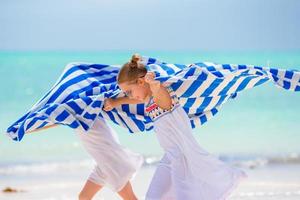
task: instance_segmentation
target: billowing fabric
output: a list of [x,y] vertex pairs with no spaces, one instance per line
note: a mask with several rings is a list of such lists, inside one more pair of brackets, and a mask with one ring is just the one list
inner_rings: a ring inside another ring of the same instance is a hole
[[[67,66],[58,80],[46,95],[40,100],[21,118],[10,126],[7,130],[7,134],[13,139],[17,141],[21,140],[26,132],[33,131],[40,128],[54,124],[59,124],[66,125],[72,128],[87,131],[93,124],[97,116],[110,120],[119,125],[128,129],[131,133],[151,130],[153,127],[153,122],[144,112],[144,104],[132,105],[123,105],[108,112],[102,110],[103,104],[105,98],[114,98],[124,96],[115,82],[120,66],[106,65],[102,64],[72,63]],[[147,66],[148,70],[156,72],[156,79],[171,87],[179,98],[183,108],[188,115],[193,128],[204,124],[218,112],[222,104],[226,102],[227,100],[236,96],[238,92],[257,86],[270,81],[278,87],[293,91],[300,91],[300,72],[296,70],[290,70],[262,67],[250,65],[216,64],[215,63],[203,62],[185,65],[181,64],[170,64],[159,61],[153,58],[143,57],[142,62]]]

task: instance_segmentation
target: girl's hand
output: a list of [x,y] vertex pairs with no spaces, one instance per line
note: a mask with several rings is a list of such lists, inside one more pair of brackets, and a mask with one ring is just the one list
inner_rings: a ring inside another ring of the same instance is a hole
[[105,99],[104,104],[103,110],[106,111],[110,111],[117,106],[116,105],[116,104],[114,99],[108,98],[109,99]]
[[155,75],[155,73],[153,72],[147,72],[145,76],[145,81],[149,83],[150,85],[150,82],[154,81]]
[[154,94],[157,93],[160,89],[161,85],[160,81],[155,80],[154,77],[155,79],[155,74],[152,72],[148,72],[145,76],[145,82],[149,84],[150,86],[150,88],[153,94],[154,92]]

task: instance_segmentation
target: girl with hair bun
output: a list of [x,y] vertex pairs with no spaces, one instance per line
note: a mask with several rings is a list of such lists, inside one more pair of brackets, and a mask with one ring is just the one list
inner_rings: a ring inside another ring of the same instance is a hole
[[118,99],[107,99],[104,108],[106,110],[110,110],[122,104],[135,103],[139,103],[143,102],[145,105],[145,113],[152,119],[155,133],[160,144],[164,151],[163,157],[159,163],[151,182],[146,196],[146,200],[197,200],[201,199],[206,200],[222,200],[227,198],[242,178],[246,177],[243,171],[228,165],[221,161],[216,157],[210,154],[201,147],[193,136],[192,129],[189,118],[187,114],[179,103],[179,99],[175,93],[171,88],[154,79],[155,77],[154,73],[147,70],[146,66],[140,63],[140,57],[137,55],[133,55],[130,61],[122,66],[119,72],[117,79],[119,86],[126,96]]

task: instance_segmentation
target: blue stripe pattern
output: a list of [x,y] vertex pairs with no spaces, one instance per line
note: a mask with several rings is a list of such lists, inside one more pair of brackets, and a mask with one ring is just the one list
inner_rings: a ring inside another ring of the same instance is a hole
[[[128,129],[131,133],[151,130],[154,124],[144,111],[144,104],[132,105],[123,105],[107,112],[102,109],[104,98],[116,98],[124,96],[116,83],[116,79],[120,66],[98,64],[80,63],[71,63],[67,65],[62,74],[52,88],[22,117],[10,126],[7,130],[7,134],[13,139],[17,141],[21,141],[25,133],[54,124],[59,124],[87,131],[93,124],[97,116],[113,122]],[[273,82],[277,86],[284,89],[292,91],[300,91],[300,72],[296,70],[289,70],[248,65],[220,64],[208,62],[202,62],[185,65],[181,64],[173,64],[162,62],[154,58],[143,57],[142,62],[146,65],[149,71],[154,71],[157,75],[156,79],[171,87],[179,98],[180,103],[189,116],[193,128],[202,125],[218,113],[222,105],[229,99],[235,98],[239,92],[255,87],[269,81]]]

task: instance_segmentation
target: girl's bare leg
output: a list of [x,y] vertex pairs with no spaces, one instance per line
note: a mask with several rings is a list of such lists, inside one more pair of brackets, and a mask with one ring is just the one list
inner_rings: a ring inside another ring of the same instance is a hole
[[130,182],[129,182],[117,193],[125,200],[138,200],[134,193]]
[[79,200],[91,200],[97,192],[101,189],[102,189],[102,186],[94,183],[88,180],[87,181],[79,195]]
[[[97,192],[101,190],[102,188],[102,186],[96,184],[88,180],[82,190],[79,195],[79,200],[91,200]],[[138,200],[134,193],[131,185],[129,181],[118,193],[124,200]]]

